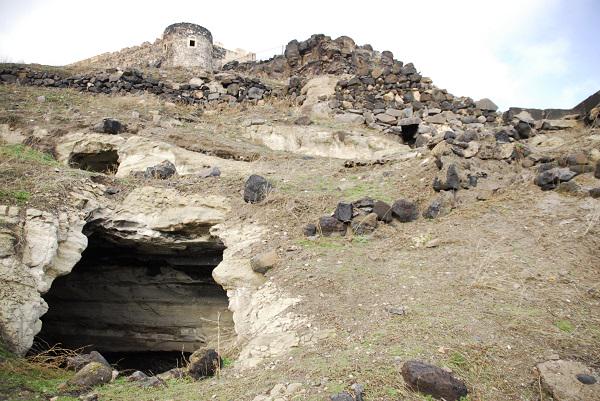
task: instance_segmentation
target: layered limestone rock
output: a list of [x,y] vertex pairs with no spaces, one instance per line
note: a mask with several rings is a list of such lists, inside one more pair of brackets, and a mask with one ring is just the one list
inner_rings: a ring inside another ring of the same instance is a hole
[[211,270],[221,261],[220,242],[208,244],[205,249],[195,246],[192,251],[178,250],[168,255],[165,249],[157,249],[158,253],[140,252],[129,246],[120,246],[93,234],[90,238],[90,247],[85,251],[81,261],[70,274],[56,280],[51,290],[45,297],[49,307],[48,313],[42,317],[43,327],[40,336],[49,343],[61,342],[65,346],[77,348],[93,344],[94,348],[102,352],[180,351],[191,352],[208,344],[213,344],[219,334],[223,345],[234,339],[233,325],[225,291],[211,278]]
[[61,138],[61,143],[56,146],[57,160],[66,165],[102,172],[116,171],[116,177],[125,177],[133,173],[144,172],[147,168],[155,166],[166,160],[174,164],[178,175],[204,174],[215,167],[219,168],[223,176],[232,176],[246,174],[248,168],[247,163],[223,159],[184,149],[174,145],[137,136],[132,136],[128,138],[118,135],[86,133],[71,133]]
[[267,228],[226,221],[230,210],[228,200],[222,197],[180,193],[176,189],[148,187],[136,188],[116,205],[100,205],[88,199],[88,209],[60,214],[3,207],[0,211],[6,229],[0,232],[0,291],[3,301],[0,307],[0,334],[11,349],[22,354],[30,348],[34,337],[40,330],[40,316],[45,314],[41,338],[75,347],[89,345],[104,351],[192,351],[206,345],[215,345],[218,332],[222,346],[236,339],[241,352],[238,365],[242,368],[255,366],[266,358],[282,355],[291,348],[317,340],[322,334],[308,324],[308,320],[289,309],[301,300],[285,294],[272,282],[251,269],[252,249],[261,244]]
[[55,278],[68,273],[79,260],[87,244],[87,238],[81,231],[85,221],[76,214],[61,213],[57,215],[35,209],[27,209],[21,210],[15,207],[0,206],[0,223],[5,227],[0,234],[0,299],[0,335],[13,352],[23,354],[31,347],[34,337],[41,328],[40,318],[47,310],[47,305],[40,295],[47,291]]
[[225,223],[215,226],[211,232],[219,236],[227,247],[224,252],[223,260],[213,271],[213,278],[228,291],[229,308],[233,313],[235,328],[241,350],[237,366],[242,369],[255,366],[265,359],[284,354],[294,347],[313,342],[327,334],[309,326],[307,318],[290,310],[290,308],[301,300],[284,294],[272,281],[267,281],[263,275],[253,271],[247,249],[260,242],[267,229],[260,226],[245,226]]
[[90,240],[90,247],[71,275],[59,279],[47,298],[51,310],[43,319],[45,326],[41,335],[48,341],[59,341],[71,347],[80,347],[92,344],[101,351],[181,351],[192,352],[203,345],[215,343],[218,331],[224,343],[231,338],[233,324],[225,292],[211,277],[212,269],[220,262],[224,246],[218,237],[211,235],[209,228],[224,221],[229,209],[227,200],[221,197],[196,194],[183,195],[174,189],[147,187],[136,188],[114,209],[105,208],[96,212],[86,227]]
[[367,160],[374,160],[400,157],[411,152],[410,147],[399,143],[395,138],[382,136],[381,134],[349,131],[336,131],[324,129],[320,127],[281,126],[263,125],[253,125],[247,127],[243,135],[255,142],[266,146],[274,150],[293,152],[312,156],[329,157],[344,159]]

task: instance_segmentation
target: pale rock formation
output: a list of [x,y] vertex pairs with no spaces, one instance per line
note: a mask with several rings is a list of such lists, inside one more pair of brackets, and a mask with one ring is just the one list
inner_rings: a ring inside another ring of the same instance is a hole
[[136,172],[144,172],[146,168],[155,166],[166,160],[174,164],[179,175],[205,174],[207,170],[217,166],[221,171],[223,176],[241,175],[246,174],[248,168],[247,163],[223,159],[184,149],[164,142],[154,141],[138,136],[132,136],[126,139],[122,136],[116,135],[81,133],[72,133],[64,136],[56,148],[57,158],[61,163],[75,167],[91,167],[92,170],[106,172],[110,168],[102,168],[101,163],[114,163],[117,177],[124,177]]
[[245,129],[243,135],[255,142],[276,150],[285,151],[314,156],[329,157],[343,159],[366,160],[388,159],[398,158],[411,152],[410,146],[401,144],[393,138],[383,136],[378,133],[367,133],[350,131],[342,133],[318,127],[287,126],[283,125],[251,125]]
[[335,95],[335,88],[340,77],[332,76],[317,76],[317,77],[310,79],[301,90],[301,94],[306,96],[306,97],[301,108],[302,113],[313,118],[328,118],[333,110],[327,105],[327,101],[321,100],[323,99]]
[[[41,295],[49,289],[52,282],[56,277],[68,273],[79,260],[87,244],[87,237],[80,232],[85,222],[79,215],[62,213],[57,216],[50,213],[32,209],[21,211],[14,207],[0,206],[0,221],[15,228],[10,232],[5,232],[0,262],[0,299],[0,333],[10,349],[19,354],[23,354],[31,347],[34,337],[39,331],[41,327],[40,317],[47,311],[47,306]],[[15,247],[18,240],[20,247],[20,253]]]

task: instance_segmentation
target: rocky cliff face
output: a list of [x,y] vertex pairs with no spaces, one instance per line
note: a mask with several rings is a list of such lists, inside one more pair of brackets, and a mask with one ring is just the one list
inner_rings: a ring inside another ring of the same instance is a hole
[[0,286],[0,294],[2,301],[0,308],[0,328],[2,337],[14,352],[23,354],[31,347],[34,337],[41,328],[40,318],[47,310],[47,306],[40,295],[47,292],[56,277],[68,273],[79,260],[87,244],[87,238],[81,231],[85,221],[75,213],[71,215],[64,213],[57,215],[34,209],[21,209],[14,207],[0,206],[0,220],[6,228],[0,231],[0,278],[4,284]]
[[252,270],[247,250],[261,239],[266,229],[254,226],[226,225],[225,221],[230,209],[226,198],[197,194],[183,194],[171,188],[143,187],[135,189],[116,205],[97,195],[105,190],[100,184],[98,193],[87,192],[81,199],[85,208],[56,215],[32,209],[0,208],[4,228],[0,235],[0,293],[4,302],[0,305],[0,333],[13,351],[22,354],[28,351],[36,334],[51,345],[58,342],[67,347],[91,346],[105,352],[192,351],[206,345],[216,346],[217,335],[222,346],[236,342],[243,348],[239,366],[253,366],[266,357],[278,355],[292,347],[314,339],[303,335],[304,319],[287,310],[299,300],[284,296],[260,274]]

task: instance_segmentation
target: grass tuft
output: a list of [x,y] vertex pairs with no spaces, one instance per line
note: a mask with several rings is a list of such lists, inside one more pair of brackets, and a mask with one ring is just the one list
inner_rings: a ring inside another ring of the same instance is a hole
[[566,333],[572,333],[575,329],[575,328],[572,323],[566,320],[560,320],[555,323],[555,324],[558,329]]
[[12,145],[8,145],[0,146],[0,159],[10,159],[27,162],[33,162],[53,166],[57,166],[59,163],[50,155],[36,150],[21,144],[14,144]]

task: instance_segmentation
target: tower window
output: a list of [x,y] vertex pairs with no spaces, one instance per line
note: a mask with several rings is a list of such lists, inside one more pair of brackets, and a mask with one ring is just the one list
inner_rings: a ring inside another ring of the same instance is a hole
[[189,46],[191,47],[195,47],[196,43],[197,42],[193,39],[190,39],[189,42]]

